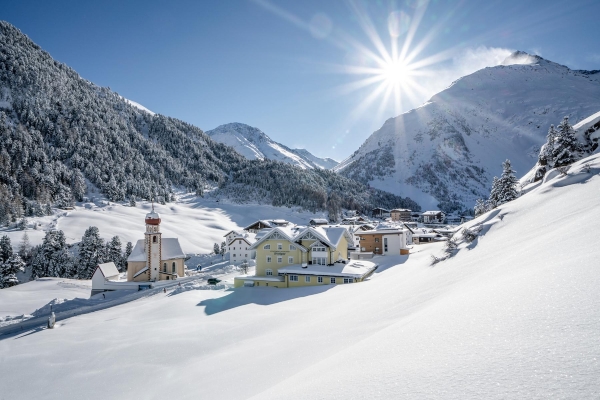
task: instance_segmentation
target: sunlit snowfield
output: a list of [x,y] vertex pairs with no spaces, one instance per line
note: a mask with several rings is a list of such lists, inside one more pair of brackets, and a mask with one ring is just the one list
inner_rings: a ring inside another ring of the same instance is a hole
[[[599,397],[600,356],[600,301],[598,263],[600,252],[589,233],[595,231],[600,212],[596,204],[600,183],[600,156],[593,156],[572,166],[567,177],[555,174],[522,197],[480,217],[470,224],[483,224],[482,236],[469,245],[463,243],[457,256],[430,267],[430,254],[439,254],[442,244],[416,246],[411,255],[377,259],[381,266],[369,281],[360,284],[290,289],[244,288],[233,290],[175,290],[113,308],[61,321],[56,328],[0,339],[0,374],[6,399],[53,398],[127,399],[132,398],[370,398],[451,399],[595,398]],[[589,162],[589,173],[582,165]]]

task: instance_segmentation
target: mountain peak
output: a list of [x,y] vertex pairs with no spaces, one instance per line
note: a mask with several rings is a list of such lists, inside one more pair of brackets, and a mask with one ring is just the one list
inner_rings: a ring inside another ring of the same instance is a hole
[[243,123],[235,122],[221,125],[214,129],[206,132],[210,137],[214,140],[232,147],[240,154],[248,159],[268,159],[280,161],[295,165],[303,169],[311,169],[316,168],[331,169],[339,163],[329,158],[323,159],[315,156],[306,150],[302,149],[292,149],[280,143],[275,142],[271,138],[258,128]]
[[524,65],[535,64],[543,60],[543,58],[539,56],[530,54],[523,51],[516,51],[504,59],[501,65]]

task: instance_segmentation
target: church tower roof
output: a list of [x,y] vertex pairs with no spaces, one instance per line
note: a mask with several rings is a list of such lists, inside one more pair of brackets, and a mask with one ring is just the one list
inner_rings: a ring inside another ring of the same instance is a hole
[[153,225],[159,225],[161,221],[160,218],[159,214],[154,210],[154,205],[152,205],[152,209],[150,213],[146,214],[145,221],[146,224]]

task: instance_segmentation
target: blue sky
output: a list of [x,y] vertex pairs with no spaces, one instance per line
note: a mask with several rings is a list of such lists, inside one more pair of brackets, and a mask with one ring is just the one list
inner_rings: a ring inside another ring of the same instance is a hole
[[[374,1],[268,1],[264,0],[190,1],[4,1],[0,10],[0,18],[13,24],[58,60],[72,67],[83,77],[101,86],[106,86],[154,111],[192,123],[205,130],[230,122],[241,122],[258,127],[274,139],[289,146],[306,148],[318,156],[343,159],[357,149],[363,141],[387,119],[417,106],[461,76],[483,67],[495,65],[511,50],[524,50],[576,69],[600,69],[600,50],[597,18],[600,13],[600,1],[444,1],[440,0]],[[412,77],[395,80],[400,100],[376,91],[381,82],[362,86],[357,83],[378,76],[384,54],[392,54],[392,41],[398,43],[399,52],[407,42],[407,54],[413,57],[406,67]]]

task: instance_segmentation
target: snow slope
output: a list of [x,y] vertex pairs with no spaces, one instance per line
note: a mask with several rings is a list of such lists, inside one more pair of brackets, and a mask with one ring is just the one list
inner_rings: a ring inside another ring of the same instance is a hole
[[305,149],[291,149],[286,146],[274,141],[262,131],[258,129],[242,123],[228,123],[220,126],[212,130],[205,132],[214,140],[232,147],[240,154],[248,159],[267,159],[281,161],[294,165],[304,169],[316,168],[331,169],[339,163],[329,158],[320,158],[313,155]]
[[558,124],[566,114],[570,117],[570,122],[574,124],[600,110],[600,72],[575,71],[537,56],[516,52],[504,61],[503,65],[483,69],[457,80],[450,87],[434,96],[423,106],[386,121],[380,129],[372,134],[352,156],[340,163],[334,170],[369,183],[374,187],[412,198],[425,209],[441,208],[450,211],[454,209],[471,208],[478,197],[487,198],[493,177],[501,174],[501,163],[508,157],[517,173],[524,174],[535,163],[540,147],[545,141],[550,124]]
[[[600,397],[600,272],[598,265],[600,250],[593,240],[600,218],[597,195],[600,190],[600,156],[593,156],[572,166],[567,176],[555,176],[520,198],[470,222],[484,226],[479,238],[452,258],[431,268],[428,257],[441,251],[442,243],[414,247],[410,256],[375,258],[381,267],[366,283],[293,289],[243,288],[227,291],[188,290],[156,295],[117,307],[61,321],[56,328],[0,338],[0,380],[5,398],[87,399],[171,398],[252,399],[377,398],[428,399],[588,399]],[[589,173],[582,165],[590,164]]]
[[[214,243],[222,243],[225,234],[232,230],[238,230],[260,219],[285,219],[293,223],[306,225],[313,218],[323,218],[325,213],[313,213],[292,208],[257,204],[232,204],[223,199],[216,202],[214,198],[199,198],[190,194],[180,194],[175,202],[164,205],[158,204],[153,205],[161,217],[161,231],[165,238],[178,237],[183,250],[188,254],[212,252]],[[102,238],[108,240],[114,236],[119,236],[124,247],[126,242],[130,241],[135,244],[137,240],[142,239],[145,228],[144,221],[145,215],[151,210],[151,202],[138,201],[136,207],[107,201],[102,195],[92,202],[78,203],[72,211],[56,210],[56,215],[29,219],[29,226],[39,223],[38,229],[17,230],[10,228],[0,228],[0,236],[8,235],[14,248],[17,249],[25,232],[28,235],[31,245],[41,244],[46,231],[52,229],[64,230],[68,245],[79,242],[88,226],[97,226]]]

